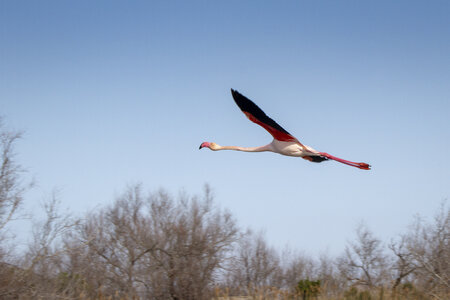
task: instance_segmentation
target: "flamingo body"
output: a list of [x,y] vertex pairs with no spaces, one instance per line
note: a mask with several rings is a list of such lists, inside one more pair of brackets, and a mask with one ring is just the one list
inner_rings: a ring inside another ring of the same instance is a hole
[[232,89],[231,92],[236,103],[245,115],[253,122],[261,126],[269,132],[274,138],[270,144],[264,146],[256,147],[225,146],[221,146],[215,143],[209,142],[204,142],[200,145],[199,149],[206,147],[213,151],[224,150],[231,150],[249,152],[263,152],[268,151],[287,156],[300,157],[309,161],[318,163],[330,159],[355,167],[366,170],[370,170],[371,166],[366,163],[353,162],[336,157],[324,152],[320,152],[308,146],[302,144],[297,139],[264,113],[255,103],[238,92]]
[[306,156],[316,154],[314,155],[320,156],[319,152],[315,150],[310,147],[304,145],[302,146],[295,142],[291,142],[281,141],[274,139],[271,144],[269,144],[273,149],[273,151],[282,155],[297,157],[302,157],[302,158]]

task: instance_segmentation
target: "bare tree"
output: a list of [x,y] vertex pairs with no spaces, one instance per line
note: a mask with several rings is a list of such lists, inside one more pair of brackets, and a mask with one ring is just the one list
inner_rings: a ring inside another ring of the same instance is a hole
[[258,295],[266,298],[272,287],[281,287],[282,283],[282,270],[280,266],[280,259],[278,253],[271,247],[267,243],[262,233],[255,234],[249,230],[240,240],[235,254],[228,280],[234,288],[235,293],[247,294],[253,296]]
[[392,288],[393,292],[395,293],[400,284],[406,279],[412,276],[413,273],[417,268],[413,260],[413,254],[408,250],[407,243],[407,238],[405,235],[401,235],[397,240],[392,240],[388,246],[394,255],[394,259],[392,263],[391,270],[392,275],[393,279]]
[[350,242],[346,248],[344,254],[337,259],[337,266],[341,274],[353,285],[369,288],[372,288],[383,284],[383,282],[386,277],[386,256],[383,251],[382,245],[380,240],[373,236],[372,232],[365,226],[361,224],[357,229],[356,232],[357,237],[356,242]]
[[316,277],[315,263],[312,258],[304,254],[294,251],[290,249],[286,248],[282,253],[281,258],[282,256],[283,279],[284,282],[283,287],[289,290],[294,291],[299,281],[305,279],[312,279]]
[[181,195],[178,202],[174,203],[165,192],[156,193],[149,199],[151,221],[154,223],[152,235],[159,241],[157,248],[150,253],[150,259],[149,272],[153,269],[153,284],[158,284],[161,290],[162,286],[172,299],[206,299],[210,297],[215,280],[219,270],[223,268],[227,253],[231,250],[237,238],[238,230],[232,217],[228,212],[223,212],[212,205],[212,193],[207,185],[202,200]]
[[336,266],[334,258],[330,257],[327,253],[322,253],[319,257],[315,273],[316,273],[315,277],[321,281],[321,295],[326,296],[333,298],[337,297],[344,289],[345,283],[339,275],[338,270]]
[[77,221],[67,214],[62,215],[59,211],[59,202],[54,194],[53,197],[42,204],[46,215],[45,221],[33,221],[33,238],[20,258],[15,260],[13,264],[9,265],[9,269],[8,284],[1,287],[0,294],[0,299],[15,299],[18,297],[26,299],[36,298],[37,296],[52,299],[59,293],[57,277],[63,268],[63,255],[66,250],[62,244],[63,237],[76,226]]
[[6,227],[11,221],[18,217],[18,213],[24,201],[23,195],[32,185],[32,183],[27,183],[24,179],[25,170],[16,160],[15,144],[22,136],[22,132],[6,129],[3,123],[3,120],[0,116],[0,279],[0,297],[5,298],[11,290],[11,286],[15,281],[17,273],[21,271],[16,265],[11,254],[11,247],[8,247],[8,237],[6,233]]
[[[15,131],[6,129],[1,118],[0,119],[0,183],[0,234],[5,227],[16,215],[23,202],[23,195],[25,191],[31,187],[31,183],[25,183],[23,178],[25,170],[15,159],[16,153],[14,148],[17,141],[21,138],[22,134],[20,131]],[[0,240],[2,239],[2,236],[0,235]]]
[[118,295],[124,297],[140,297],[148,299],[208,299],[228,253],[236,240],[238,231],[234,220],[228,212],[224,212],[213,205],[210,189],[206,186],[203,199],[182,194],[177,202],[166,192],[162,190],[147,198],[143,197],[139,185],[130,188],[109,207],[89,216],[77,235],[67,240],[68,244],[82,243],[88,246],[71,253],[68,258],[72,272],[80,275],[86,283],[91,297],[98,297],[99,293],[106,295]]
[[79,224],[79,220],[75,218],[68,212],[62,213],[60,207],[61,203],[55,190],[50,199],[45,201],[42,205],[46,216],[43,221],[33,221],[33,238],[29,245],[28,250],[24,255],[25,259],[23,266],[29,276],[28,280],[29,289],[27,293],[34,297],[38,296],[42,297],[46,296],[50,298],[54,297],[57,293],[64,294],[66,291],[61,290],[57,278],[65,269],[63,258],[66,252],[73,250],[64,246],[63,240],[66,235],[72,231]]
[[123,296],[135,297],[144,288],[139,279],[139,266],[142,262],[144,255],[151,251],[154,246],[147,230],[148,221],[144,212],[144,200],[140,186],[136,185],[127,189],[125,193],[116,200],[110,207],[88,215],[83,225],[79,227],[79,233],[66,240],[66,245],[86,245],[86,247],[70,253],[68,260],[71,272],[75,274],[81,274],[84,280],[89,283],[90,288],[93,298],[98,292],[113,291]]
[[439,298],[443,295],[449,296],[450,292],[450,209],[443,203],[439,211],[436,215],[433,223],[427,223],[419,218],[416,219],[410,231],[405,237],[405,246],[411,257],[415,270],[416,283],[425,291],[434,297]]

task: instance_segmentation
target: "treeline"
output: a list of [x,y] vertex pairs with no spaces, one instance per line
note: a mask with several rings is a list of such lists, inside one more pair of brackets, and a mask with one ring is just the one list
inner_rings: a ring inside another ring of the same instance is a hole
[[210,188],[206,185],[202,196],[191,196],[183,192],[176,197],[163,190],[148,194],[144,193],[139,185],[131,186],[111,204],[79,217],[61,213],[56,196],[44,204],[46,219],[34,223],[32,239],[25,250],[13,250],[14,237],[8,234],[8,226],[18,214],[25,191],[31,186],[24,181],[24,171],[15,159],[14,145],[20,137],[20,133],[7,131],[0,127],[1,166],[0,177],[0,299],[227,299],[233,296],[247,296],[254,299],[450,299],[450,209],[443,203],[432,222],[426,222],[418,218],[413,221],[408,231],[384,244],[364,225],[358,227],[353,241],[349,243],[341,255],[334,257],[325,254],[311,257],[292,250],[278,251],[267,243],[264,235],[242,230],[229,212],[216,206]]

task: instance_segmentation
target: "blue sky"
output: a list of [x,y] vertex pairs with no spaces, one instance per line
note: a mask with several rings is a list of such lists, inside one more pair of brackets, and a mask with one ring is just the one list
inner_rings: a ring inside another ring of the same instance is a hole
[[[278,248],[286,245],[313,254],[327,250],[333,254],[342,251],[358,223],[364,221],[383,241],[405,231],[416,213],[430,218],[450,193],[450,164],[447,156],[450,149],[450,3],[445,1],[61,1],[1,1],[0,7],[0,113],[11,127],[24,130],[25,134],[17,148],[19,160],[36,179],[37,185],[27,196],[27,208],[32,209],[54,189],[58,189],[63,206],[79,214],[111,202],[127,185],[142,182],[146,190],[168,189],[176,196],[181,188],[191,194],[200,193],[205,182],[212,186],[219,205],[232,211],[242,226],[265,230],[268,240]],[[268,153],[213,152],[197,148],[202,141],[213,141],[223,145],[257,146],[269,143],[272,139],[262,128],[248,121],[233,102],[229,88],[235,88],[254,101],[270,116],[302,142],[317,149],[349,160],[369,162],[374,169],[367,172],[333,162],[313,164],[300,159]]]

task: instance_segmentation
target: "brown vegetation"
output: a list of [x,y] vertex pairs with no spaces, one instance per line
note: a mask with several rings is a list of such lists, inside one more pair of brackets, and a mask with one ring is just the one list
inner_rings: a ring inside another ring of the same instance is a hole
[[15,159],[14,146],[21,134],[0,129],[1,172],[0,181],[0,299],[239,299],[450,299],[450,211],[444,202],[433,221],[415,220],[409,230],[386,245],[365,226],[358,226],[354,241],[349,242],[344,252],[336,258],[325,255],[315,258],[287,250],[280,253],[268,244],[263,235],[239,229],[232,215],[214,205],[211,190],[206,186],[201,197],[182,194],[176,199],[164,190],[145,195],[139,185],[130,187],[110,205],[78,218],[60,213],[56,194],[44,206],[46,219],[33,225],[33,239],[24,251],[14,251],[9,245],[12,238],[6,234],[5,228],[17,215],[23,201],[23,194],[30,185],[23,182],[23,170]]

